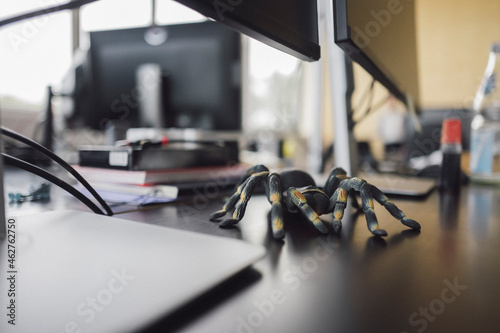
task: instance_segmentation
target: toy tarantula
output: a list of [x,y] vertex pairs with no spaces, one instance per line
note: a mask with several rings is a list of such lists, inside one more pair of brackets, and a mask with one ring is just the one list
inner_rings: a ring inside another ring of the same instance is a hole
[[[406,217],[404,213],[393,203],[389,200],[383,192],[376,187],[359,178],[350,178],[342,168],[334,168],[329,176],[326,184],[323,189],[316,188],[314,181],[310,175],[300,170],[285,171],[279,174],[272,172],[266,167],[262,165],[255,165],[249,169],[240,181],[236,191],[227,201],[221,210],[214,213],[210,216],[210,220],[214,221],[225,215],[229,211],[235,208],[232,218],[221,221],[219,227],[230,228],[242,219],[248,202],[256,185],[263,183],[269,201],[272,205],[271,210],[272,229],[274,238],[280,239],[284,238],[283,217],[283,204],[290,213],[301,212],[321,233],[325,234],[329,232],[323,221],[319,219],[319,215],[333,213],[334,220],[331,225],[336,233],[340,233],[342,219],[347,202],[348,195],[354,197],[357,190],[360,194],[362,206],[367,222],[368,228],[375,236],[386,236],[387,232],[379,228],[378,222],[374,210],[373,199],[386,208],[392,216],[408,227],[419,230],[421,227],[419,223]],[[353,207],[360,209],[359,205],[354,198]]]

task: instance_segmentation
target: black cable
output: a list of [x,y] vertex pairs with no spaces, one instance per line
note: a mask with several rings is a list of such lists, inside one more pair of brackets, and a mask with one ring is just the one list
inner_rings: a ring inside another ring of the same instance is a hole
[[[72,174],[93,195],[106,211],[109,216],[114,214],[107,204],[78,172],[63,160],[46,148],[33,141],[14,132],[2,128],[2,133],[20,141],[36,149],[54,160]],[[60,179],[54,176],[42,169],[23,161],[2,153],[9,161],[17,166],[26,170],[26,168],[39,175],[43,174],[45,179],[50,178],[53,183],[65,189],[83,202],[91,203],[89,207],[99,215],[104,213],[90,200],[71,186]],[[23,20],[60,11],[71,9],[75,9],[98,0],[73,0],[67,3],[53,6],[19,15],[6,19],[0,21],[0,27]],[[70,188],[65,188],[67,184]]]
[[61,158],[57,155],[45,147],[30,139],[24,136],[3,127],[1,127],[1,133],[9,137],[19,141],[28,145],[42,153],[50,158],[59,164],[77,179],[94,197],[101,205],[105,209],[108,216],[112,216],[113,212],[109,206],[93,188],[74,168]]
[[354,120],[354,125],[358,124],[360,122],[369,115],[369,113],[373,110],[372,106],[374,106],[372,104],[374,96],[374,89],[375,79],[373,79],[370,85],[369,92],[368,101],[367,99],[368,104],[367,108],[359,118],[355,121]]
[[50,7],[43,9],[34,11],[19,15],[0,21],[0,27],[6,25],[17,22],[18,21],[52,13],[68,9],[75,9],[92,2],[99,1],[97,0],[74,0],[67,3]]
[[12,165],[37,175],[58,186],[71,194],[92,210],[96,214],[104,215],[101,209],[97,206],[88,198],[69,184],[64,181],[41,168],[32,164],[11,156],[7,154],[2,153],[4,160]]
[[355,106],[357,107],[353,107],[353,112],[355,113],[360,110],[362,106],[366,103],[366,100],[370,98],[370,94],[372,94],[375,82],[375,80],[373,77],[371,82],[364,91],[361,95],[362,98],[359,99],[358,104],[360,104]]
[[387,102],[391,95],[389,94],[386,98],[381,100],[376,104],[372,105],[363,116],[359,118],[356,122],[356,124],[364,120],[369,114],[374,112],[382,106]]

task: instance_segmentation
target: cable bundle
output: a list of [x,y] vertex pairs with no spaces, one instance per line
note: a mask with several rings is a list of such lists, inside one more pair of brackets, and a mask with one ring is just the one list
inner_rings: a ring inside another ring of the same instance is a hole
[[72,186],[66,182],[43,169],[35,165],[9,155],[4,153],[2,155],[5,161],[19,168],[35,174],[60,187],[74,196],[87,206],[94,212],[98,214],[112,216],[113,212],[108,205],[84,178],[70,165],[53,152],[43,146],[32,140],[8,129],[1,127],[2,134],[25,144],[33,148],[46,156],[64,168],[80,182],[94,197],[104,209],[105,212],[99,208],[96,204]]

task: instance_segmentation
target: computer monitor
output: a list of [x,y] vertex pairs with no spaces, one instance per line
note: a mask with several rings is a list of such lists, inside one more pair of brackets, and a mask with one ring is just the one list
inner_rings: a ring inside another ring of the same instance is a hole
[[[418,74],[415,17],[415,5],[414,1],[380,0],[332,0],[334,12],[334,31],[335,41],[351,59],[358,63],[395,96],[408,105],[412,103],[419,106]],[[227,25],[236,30],[304,60],[314,61],[320,59],[320,49],[318,35],[318,24],[317,1],[257,0],[250,1],[238,0],[227,1],[221,0],[175,0],[209,17]]]
[[[164,128],[195,128],[219,131],[237,131],[241,129],[241,43],[240,34],[217,23],[207,22],[90,32],[90,48],[84,61],[76,67],[76,77],[74,100],[75,111],[69,121],[71,127],[83,126],[103,130],[110,121],[126,121],[130,127],[145,127],[141,118],[141,108],[145,106],[148,95],[154,89],[160,90],[158,96],[162,96],[163,116],[164,123],[155,125]],[[142,82],[138,80],[139,72],[148,65],[152,65],[142,73]]]
[[[345,61],[345,54],[362,66],[394,95],[406,104],[410,110],[418,110],[419,103],[417,58],[415,27],[415,4],[410,1],[402,3],[396,0],[321,0],[317,1],[257,0],[250,1],[238,0],[176,0],[209,17],[252,37],[304,60],[318,60],[320,55],[318,32],[319,23],[318,4],[324,12],[327,23],[325,40],[330,59],[329,63],[335,118],[335,149],[336,165],[343,167],[350,175],[355,175],[357,166],[352,123],[351,97],[353,87],[352,68],[349,61]],[[334,40],[340,46],[344,53],[333,47]],[[333,8],[329,6],[333,1]]]
[[176,0],[208,17],[220,22],[240,32],[303,60],[310,61],[318,60],[320,56],[320,50],[318,32],[318,22],[317,1],[263,0],[253,0],[249,1],[243,0]]
[[410,107],[415,106],[418,110],[420,105],[419,101],[417,49],[416,34],[415,1],[383,0],[333,0],[334,10],[334,23],[335,41],[351,59],[358,63],[378,81],[382,84],[396,97]]

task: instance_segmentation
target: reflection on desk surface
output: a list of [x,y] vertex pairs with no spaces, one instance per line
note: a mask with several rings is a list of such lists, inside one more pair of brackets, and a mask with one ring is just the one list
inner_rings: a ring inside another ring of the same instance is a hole
[[[172,316],[168,316],[144,332],[303,332],[500,332],[500,321],[497,310],[500,305],[500,290],[497,286],[500,271],[500,189],[470,185],[463,187],[459,195],[445,195],[433,190],[427,197],[417,200],[399,197],[392,199],[408,216],[418,221],[422,226],[421,232],[409,230],[380,206],[375,207],[380,226],[389,233],[385,238],[374,237],[367,229],[364,216],[355,212],[348,206],[340,235],[322,235],[300,216],[286,217],[286,236],[284,241],[275,241],[270,231],[269,203],[265,196],[255,194],[250,201],[244,219],[234,229],[220,229],[217,224],[208,220],[211,213],[220,209],[221,201],[203,192],[179,203],[119,214],[120,218],[133,221],[239,239],[266,247],[267,255],[253,266],[253,271],[260,277],[243,286],[234,280],[222,285],[207,297],[196,300]],[[84,209],[69,198],[55,195],[51,203],[29,205],[29,210],[51,210],[70,205]],[[15,214],[22,211],[21,207],[7,207],[8,213]],[[249,277],[244,275],[237,278],[245,280]]]

